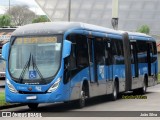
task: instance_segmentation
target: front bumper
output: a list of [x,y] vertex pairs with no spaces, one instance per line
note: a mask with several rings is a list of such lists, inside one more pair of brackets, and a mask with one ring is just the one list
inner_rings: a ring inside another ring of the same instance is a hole
[[11,94],[6,94],[6,102],[13,103],[48,103],[59,102],[63,101],[62,96],[61,94],[53,94],[49,93],[43,94],[23,94],[13,93]]

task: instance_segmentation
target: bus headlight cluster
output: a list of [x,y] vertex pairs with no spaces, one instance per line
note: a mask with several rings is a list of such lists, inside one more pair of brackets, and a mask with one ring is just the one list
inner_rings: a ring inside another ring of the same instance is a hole
[[58,87],[61,80],[61,77],[59,77],[55,83],[49,88],[48,92],[52,92],[56,90]]
[[15,88],[10,82],[7,78],[6,82],[8,87],[10,91],[14,93],[18,93],[18,92]]

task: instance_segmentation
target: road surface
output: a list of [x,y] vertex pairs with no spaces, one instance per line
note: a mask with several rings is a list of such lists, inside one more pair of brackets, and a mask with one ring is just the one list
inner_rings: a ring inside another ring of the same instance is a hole
[[[77,119],[75,120],[84,119],[83,117],[88,120],[89,119],[94,120],[98,119],[103,120],[103,116],[107,117],[107,120],[112,120],[116,119],[123,120],[136,120],[134,119],[141,120],[159,120],[160,118],[156,117],[151,116],[142,119],[140,116],[131,117],[133,112],[133,116],[136,114],[136,111],[140,111],[139,114],[143,114],[142,116],[149,112],[150,113],[154,113],[151,115],[156,115],[156,114],[160,117],[160,85],[157,85],[152,87],[148,88],[147,92],[143,98],[147,98],[145,99],[123,99],[125,95],[126,96],[131,96],[130,98],[134,96],[137,96],[132,93],[127,93],[121,96],[120,97],[117,101],[112,101],[108,100],[108,96],[97,97],[89,100],[87,103],[85,108],[79,109],[75,108],[74,104],[66,104],[62,103],[54,104],[40,104],[38,109],[35,111],[30,110],[27,106],[16,107],[16,108],[5,109],[2,111],[12,111],[22,113],[41,113],[43,117],[44,116],[47,117],[51,117],[46,119],[52,119],[52,117],[56,117],[57,120],[63,119],[68,120]],[[121,116],[121,115],[123,116],[119,118],[117,117],[114,118],[106,116],[110,114],[112,114],[111,116]],[[127,117],[123,117],[125,113],[126,114],[130,115]],[[107,112],[109,111],[116,111],[114,112]],[[38,120],[43,118],[36,118]],[[95,118],[90,118],[93,116]],[[131,111],[129,112],[127,113],[127,111]],[[90,117],[86,117],[86,115],[88,116]],[[61,116],[62,118],[58,117]],[[99,116],[100,118],[96,117]],[[59,111],[61,112],[56,112]],[[74,117],[71,116],[73,115]],[[76,117],[78,118],[73,118]],[[34,117],[33,120],[35,119]]]

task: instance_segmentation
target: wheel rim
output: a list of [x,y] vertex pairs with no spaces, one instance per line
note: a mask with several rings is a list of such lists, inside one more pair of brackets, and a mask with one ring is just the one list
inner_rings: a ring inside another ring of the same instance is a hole
[[116,82],[114,85],[114,89],[113,94],[115,99],[117,96],[117,91]]
[[146,92],[146,84],[144,80],[144,82],[143,91]]
[[81,106],[84,106],[85,104],[85,92],[83,91],[81,91],[81,98],[80,103],[81,101]]

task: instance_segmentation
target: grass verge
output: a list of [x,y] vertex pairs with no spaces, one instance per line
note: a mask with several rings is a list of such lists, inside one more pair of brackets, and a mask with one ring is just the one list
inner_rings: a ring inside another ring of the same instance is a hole
[[5,93],[4,92],[0,92],[0,107],[3,106],[10,105],[10,104],[5,102]]
[[160,74],[158,74],[158,82],[160,85]]

